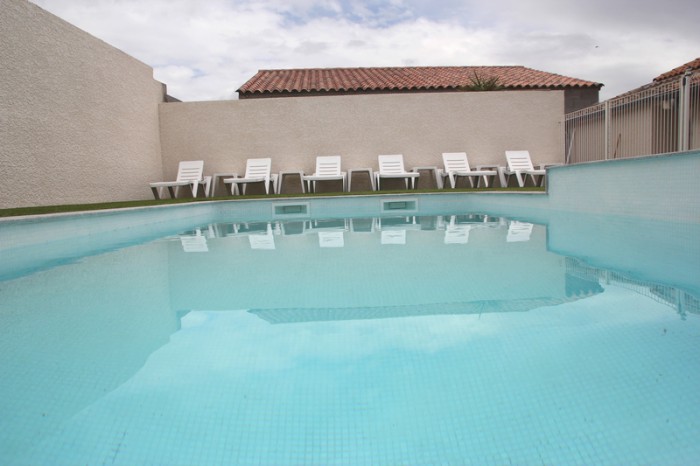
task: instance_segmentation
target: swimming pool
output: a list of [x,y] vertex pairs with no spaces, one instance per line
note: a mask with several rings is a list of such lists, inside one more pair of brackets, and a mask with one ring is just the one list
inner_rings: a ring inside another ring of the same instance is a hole
[[356,216],[336,209],[339,200],[274,202],[249,210],[235,207],[159,218],[163,210],[134,213],[133,227],[106,234],[99,229],[114,219],[103,218],[77,231],[61,227],[45,238],[16,235],[17,241],[1,251],[4,265],[0,271],[0,375],[0,461],[11,464],[689,464],[699,457],[700,366],[694,354],[700,339],[700,228],[696,225],[523,209],[505,210],[441,201],[435,205],[418,196],[379,199],[371,209],[359,205]]

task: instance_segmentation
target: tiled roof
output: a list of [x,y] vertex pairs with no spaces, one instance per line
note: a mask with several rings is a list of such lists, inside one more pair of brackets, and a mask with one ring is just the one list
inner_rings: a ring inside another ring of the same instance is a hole
[[668,79],[678,77],[684,74],[686,70],[695,70],[700,69],[700,58],[696,58],[696,59],[662,74],[653,79],[654,82],[657,83],[664,81]]
[[237,90],[240,95],[287,93],[333,93],[344,92],[456,90],[473,84],[475,76],[482,80],[496,78],[499,86],[504,89],[543,89],[600,88],[602,84],[518,66],[446,66],[444,67],[395,67],[373,68],[346,68],[261,70]]

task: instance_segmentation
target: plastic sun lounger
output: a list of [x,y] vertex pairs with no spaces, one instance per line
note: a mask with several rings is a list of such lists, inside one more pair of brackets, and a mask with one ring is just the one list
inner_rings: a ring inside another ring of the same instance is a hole
[[467,177],[472,188],[474,187],[474,178],[476,178],[476,186],[478,189],[481,178],[483,178],[485,187],[489,187],[489,177],[494,178],[497,174],[497,170],[471,170],[466,152],[456,152],[454,153],[443,153],[442,155],[444,166],[444,171],[440,171],[439,175],[442,179],[449,178],[451,188],[455,188],[458,177]]
[[416,172],[407,172],[404,167],[403,154],[396,154],[392,155],[378,155],[379,171],[375,174],[377,190],[380,190],[380,182],[382,178],[401,178],[405,179],[406,187],[407,189],[409,178],[411,181],[411,188],[415,188],[415,179],[421,175]]
[[341,156],[337,155],[331,156],[318,156],[316,159],[316,167],[313,175],[305,175],[301,178],[307,182],[307,192],[315,192],[316,188],[316,183],[319,181],[333,181],[342,180],[343,184],[343,191],[347,191],[347,178],[346,173],[341,171]]
[[[225,178],[223,182],[231,185],[231,194],[235,195],[237,190],[241,194],[245,194],[246,185],[249,183],[263,182],[266,194],[270,194],[270,187],[272,186],[273,193],[276,192],[277,174],[271,174],[271,158],[255,158],[253,159],[248,159],[246,163],[246,170],[243,178]],[[238,185],[243,185],[239,190]]]
[[172,199],[176,198],[181,187],[189,186],[193,197],[197,198],[198,189],[200,185],[204,185],[204,196],[208,197],[211,185],[211,176],[202,177],[203,171],[204,161],[200,160],[198,161],[181,161],[178,166],[178,173],[175,181],[154,182],[149,184],[155,199],[162,199],[162,188],[167,188]]
[[[507,186],[511,175],[515,175],[520,187],[524,187],[527,176],[530,176],[535,186],[544,186],[546,174],[546,169],[534,169],[530,156],[529,151],[523,150],[505,151],[507,166],[502,171],[502,177],[501,182],[503,186]],[[540,177],[540,182],[536,181],[538,176]]]

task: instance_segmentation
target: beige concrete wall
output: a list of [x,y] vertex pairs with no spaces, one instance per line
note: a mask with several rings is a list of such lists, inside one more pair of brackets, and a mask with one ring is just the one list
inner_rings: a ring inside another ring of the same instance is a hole
[[504,151],[508,149],[529,149],[535,163],[563,162],[563,123],[564,91],[509,91],[505,92],[451,93],[283,98],[228,101],[160,104],[162,152],[166,178],[175,176],[178,161],[204,158],[206,174],[231,171],[244,173],[246,158],[270,156],[273,160],[273,171],[294,170],[313,171],[317,155],[342,154],[344,169],[367,167],[377,168],[377,154],[403,153],[407,167],[430,165],[442,166],[441,152],[466,151],[473,167],[480,164],[505,164]]
[[163,86],[153,79],[150,67],[24,0],[2,0],[0,11],[0,177],[0,208],[140,199],[151,196],[146,182],[162,179],[157,104],[163,100]]

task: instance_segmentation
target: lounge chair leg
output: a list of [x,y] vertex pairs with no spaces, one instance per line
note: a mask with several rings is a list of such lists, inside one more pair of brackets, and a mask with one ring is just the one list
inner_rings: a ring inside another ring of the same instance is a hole
[[500,183],[502,188],[508,186],[508,181],[506,178],[504,171],[504,167],[498,167],[498,174]]

